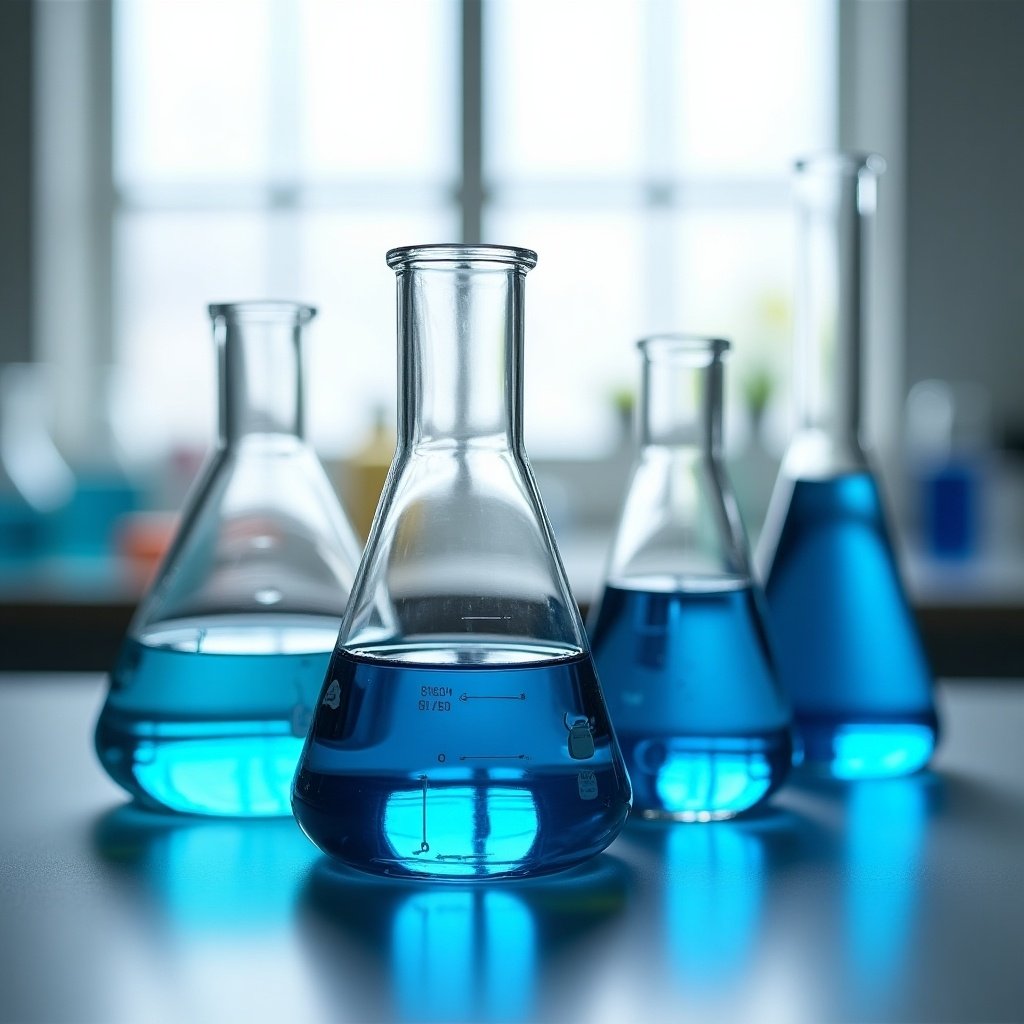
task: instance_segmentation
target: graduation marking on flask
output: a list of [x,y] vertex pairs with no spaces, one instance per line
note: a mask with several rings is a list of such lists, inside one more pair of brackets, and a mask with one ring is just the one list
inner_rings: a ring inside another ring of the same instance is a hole
[[413,850],[414,855],[429,852],[430,848],[427,838],[427,800],[428,778],[425,774],[420,776],[422,787],[422,838],[419,850]]
[[458,697],[459,701],[465,703],[471,700],[497,700],[520,701],[524,701],[528,698],[524,692],[517,695],[493,695],[471,694],[463,693]]
[[507,755],[497,754],[473,755],[459,755],[459,761],[474,760],[530,760],[530,756],[524,753]]

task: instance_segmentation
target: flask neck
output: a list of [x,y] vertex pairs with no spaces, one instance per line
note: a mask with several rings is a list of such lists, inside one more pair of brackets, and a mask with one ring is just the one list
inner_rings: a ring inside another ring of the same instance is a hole
[[220,441],[223,446],[230,446],[246,438],[263,435],[302,438],[304,433],[302,363],[302,330],[315,314],[315,310],[289,303],[242,303],[209,308],[218,345],[220,393]]
[[816,436],[828,448],[847,460],[861,457],[862,377],[866,225],[873,211],[877,172],[884,166],[879,158],[837,153],[798,162],[795,181],[799,228],[799,254],[795,324],[795,395],[799,429],[803,434]]
[[399,446],[447,445],[518,449],[522,442],[523,299],[525,271],[521,265],[453,260],[446,262],[407,263],[398,267],[399,350],[399,376],[402,388],[398,418]]
[[723,354],[728,348],[728,343],[720,339],[706,339],[681,336],[663,336],[646,339],[640,343],[643,358],[641,394],[638,409],[638,435],[641,448],[666,447],[713,459],[720,458],[722,451]]
[[722,461],[723,356],[730,344],[721,339],[669,335],[642,340],[639,346],[643,355],[642,389],[638,421],[641,450],[632,475],[610,559],[608,577],[622,585],[641,579],[652,589],[673,588],[711,590],[731,589],[747,584],[750,574],[742,528]]

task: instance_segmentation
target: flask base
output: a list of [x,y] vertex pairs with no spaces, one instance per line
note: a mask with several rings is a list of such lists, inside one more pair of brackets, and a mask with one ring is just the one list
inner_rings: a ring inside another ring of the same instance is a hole
[[141,721],[107,708],[97,724],[96,747],[100,761],[112,779],[148,808],[189,814],[238,817],[290,815],[289,789],[304,740],[292,734],[291,722],[274,720],[250,721]]
[[888,720],[858,721],[850,715],[797,715],[798,747],[795,762],[806,772],[849,780],[904,776],[919,771],[927,765],[937,744],[938,726],[936,714],[930,712],[913,715],[894,716]]
[[651,735],[636,736],[620,730],[617,734],[633,787],[634,809],[643,819],[685,822],[706,822],[730,819],[761,804],[782,784],[789,770],[792,758],[792,742],[789,730],[784,728],[760,734],[730,737]]
[[[459,881],[535,877],[571,868],[602,852],[620,832],[629,811],[620,774],[608,763],[601,769],[570,773],[548,774],[493,770],[468,774],[455,768],[399,781],[392,776],[329,775],[302,770],[296,778],[292,809],[301,827],[317,846],[347,866],[373,874],[396,877]],[[304,793],[315,794],[315,803],[303,798]]]

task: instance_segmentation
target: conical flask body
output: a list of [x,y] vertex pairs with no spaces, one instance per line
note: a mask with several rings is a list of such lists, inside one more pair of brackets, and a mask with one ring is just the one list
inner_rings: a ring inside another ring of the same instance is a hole
[[935,746],[938,724],[932,701],[930,674],[911,609],[902,588],[875,479],[867,469],[823,479],[794,480],[788,506],[766,588],[780,668],[795,706],[804,761],[847,778],[905,774],[926,765]]
[[778,683],[762,619],[762,598],[750,574],[746,544],[720,457],[722,361],[727,342],[669,335],[644,341],[644,387],[640,410],[640,448],[613,548],[606,584],[591,627],[593,651],[634,789],[634,806],[645,817],[699,822],[731,817],[765,801],[785,779],[791,761],[790,711]]
[[872,210],[880,158],[839,153],[799,162],[796,179],[803,254],[796,315],[795,378],[799,425],[780,470],[762,537],[770,624],[783,681],[792,698],[802,759],[807,768],[847,779],[906,774],[927,764],[938,737],[931,676],[910,605],[901,584],[878,484],[861,445],[864,295],[866,222]]
[[301,436],[300,330],[313,311],[288,304],[241,304],[213,309],[221,359],[221,441],[190,495],[178,534],[153,586],[140,604],[113,671],[109,694],[96,728],[96,748],[107,773],[145,805],[188,813],[226,815],[281,815],[289,813],[290,784],[323,673],[335,643],[358,556],[356,541],[315,455]]
[[389,253],[399,281],[401,394],[398,445],[295,779],[293,801],[296,818],[315,844],[351,866],[375,873],[427,878],[488,878],[542,874],[570,866],[601,851],[617,835],[629,810],[629,786],[576,606],[572,599],[521,440],[522,287],[533,253],[496,247],[426,246]]

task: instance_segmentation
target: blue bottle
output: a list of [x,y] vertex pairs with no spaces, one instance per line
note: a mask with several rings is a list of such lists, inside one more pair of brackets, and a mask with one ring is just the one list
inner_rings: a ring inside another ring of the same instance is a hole
[[300,826],[321,849],[351,867],[383,875],[466,880],[539,875],[572,866],[602,851],[618,835],[630,808],[630,789],[577,608],[568,586],[522,442],[523,285],[537,257],[531,251],[493,246],[432,245],[392,250],[387,259],[398,275],[400,397],[398,444],[294,781],[293,809]]
[[762,597],[751,575],[746,541],[721,459],[723,357],[730,345],[724,340],[669,335],[642,340],[643,386],[639,415],[640,447],[612,551],[605,589],[591,621],[593,651],[634,789],[634,806],[644,817],[703,822],[731,817],[764,802],[787,777],[792,753],[789,707],[777,681],[762,618]]
[[801,423],[783,462],[761,541],[767,565],[766,594],[781,677],[793,701],[803,761],[810,768],[848,779],[907,774],[928,763],[938,735],[931,676],[911,609],[900,580],[879,488],[860,441],[862,362],[862,246],[865,220],[871,212],[880,158],[829,153],[797,164],[797,193],[802,221],[804,262],[797,310],[797,401]]
[[236,816],[288,815],[291,780],[346,603],[358,555],[356,541],[316,456],[303,437],[301,390],[301,331],[316,311],[293,303],[255,303],[211,307],[220,361],[220,441],[190,496],[178,535],[151,589],[140,604],[111,675],[109,693],[95,730],[96,750],[106,771],[144,806],[187,813]]

